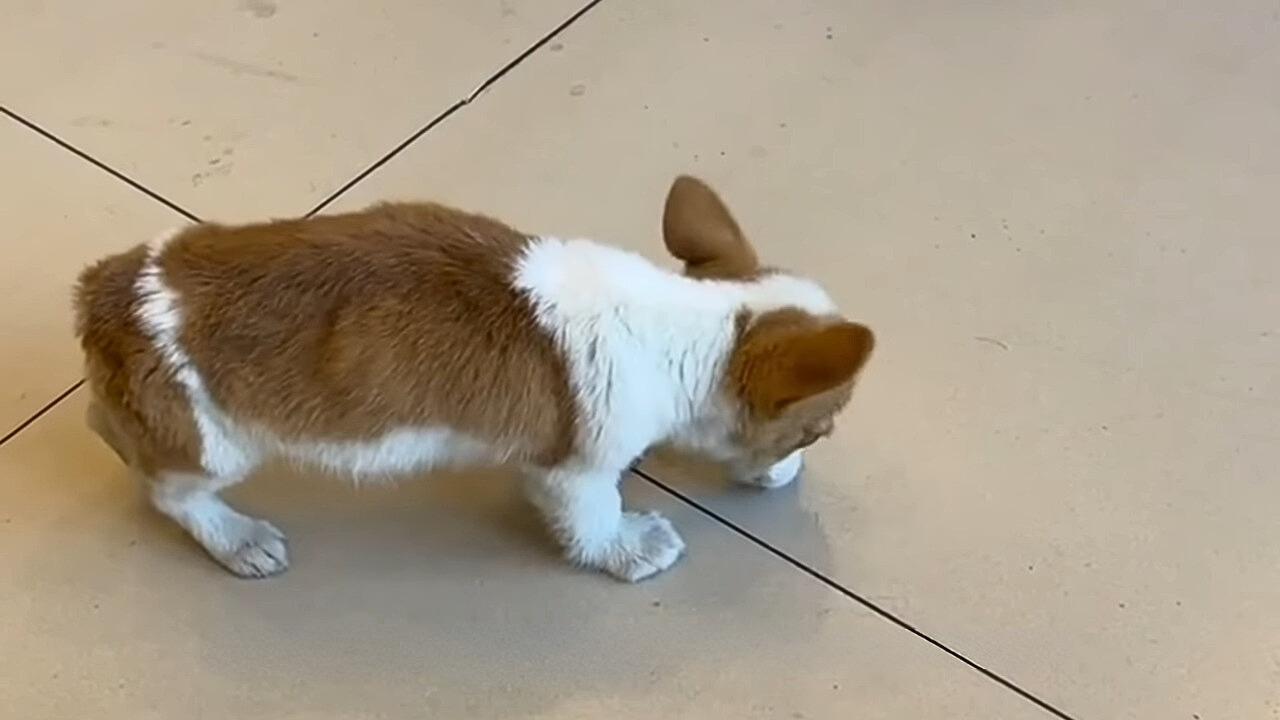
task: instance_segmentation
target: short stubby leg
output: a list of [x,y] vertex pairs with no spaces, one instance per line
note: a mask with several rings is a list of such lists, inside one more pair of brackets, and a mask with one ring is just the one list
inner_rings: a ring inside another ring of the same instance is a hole
[[656,512],[624,512],[618,487],[620,471],[553,471],[533,473],[528,483],[528,497],[540,510],[565,551],[567,559],[576,564],[604,571],[623,581],[636,582],[652,576],[672,566],[684,552],[685,544],[668,520]]
[[218,497],[218,491],[237,482],[242,478],[221,478],[197,473],[175,472],[160,472],[151,482],[151,500],[156,508],[179,524],[215,559],[235,575],[245,578],[261,578],[279,574],[287,569],[289,563],[285,536],[270,523],[241,514]]
[[750,486],[771,489],[783,487],[793,482],[799,475],[803,467],[803,450],[797,450],[761,472],[735,472],[733,476],[736,482]]

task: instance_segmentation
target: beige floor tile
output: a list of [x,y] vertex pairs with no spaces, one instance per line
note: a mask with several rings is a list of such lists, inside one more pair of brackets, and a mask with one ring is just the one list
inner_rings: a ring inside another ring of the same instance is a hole
[[4,104],[202,217],[237,218],[299,213],[318,202],[395,145],[457,101],[580,8],[587,0],[417,2],[410,0],[299,2],[287,0],[236,0],[199,4],[144,0],[51,3],[14,0],[0,28],[0,99]]
[[895,4],[724,2],[605,4],[558,39],[563,51],[539,53],[483,98],[343,199],[344,208],[387,196],[428,195],[497,213],[529,230],[607,238],[658,256],[658,208],[671,174],[692,169],[719,183],[768,261],[812,271],[853,314],[879,329],[881,348],[838,438],[817,448],[801,486],[765,498],[734,492],[684,466],[658,472],[758,534],[1081,718],[1280,718],[1280,539],[1273,517],[1280,500],[1280,328],[1275,199],[1280,196],[1280,26],[1272,4],[1253,0],[1206,6],[1101,2],[1065,7],[1002,2],[981,7],[938,2]]
[[552,718],[953,718],[1031,720],[1048,715],[942,653],[897,629],[694,511],[634,481],[630,502],[665,509],[691,542],[685,571],[633,587],[562,566],[508,480],[500,477],[440,477],[398,488],[355,489],[333,482],[278,473],[253,480],[234,494],[240,508],[271,518],[291,535],[295,566],[277,580],[239,581],[217,568],[175,529],[144,508],[123,468],[81,427],[79,393],[0,450],[0,568],[7,590],[0,594],[0,700],[13,716],[37,720],[89,716],[96,718]]
[[80,268],[100,254],[132,246],[184,221],[177,214],[7,118],[0,117],[0,280],[4,300],[0,312],[0,437],[5,435],[80,377],[80,359],[72,336],[71,285]]

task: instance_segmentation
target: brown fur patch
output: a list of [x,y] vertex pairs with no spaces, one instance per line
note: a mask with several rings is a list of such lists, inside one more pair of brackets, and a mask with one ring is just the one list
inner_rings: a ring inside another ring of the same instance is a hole
[[75,291],[76,332],[85,354],[86,383],[92,395],[88,410],[88,425],[127,463],[150,475],[158,469],[197,470],[200,462],[200,438],[182,389],[173,379],[164,362],[136,322],[134,283],[146,259],[147,247],[138,246],[129,251],[105,259],[86,269],[80,276]]
[[511,285],[515,264],[530,239],[498,221],[434,204],[382,204],[362,212],[233,228],[201,225],[170,244],[160,261],[165,281],[179,294],[185,317],[181,341],[215,399],[236,418],[265,426],[285,438],[368,439],[402,426],[443,426],[498,446],[519,448],[517,459],[552,464],[572,452],[575,417],[565,362],[549,337],[537,327],[531,305]]
[[[497,221],[430,203],[379,205],[360,212],[235,227],[208,224],[193,227],[170,241],[158,259],[164,283],[176,292],[183,317],[180,342],[217,404],[237,421],[261,427],[288,440],[368,440],[399,427],[442,427],[514,451],[510,459],[552,466],[573,452],[576,417],[566,366],[552,339],[537,327],[531,305],[511,285],[515,264],[530,238]],[[130,402],[143,402],[132,388],[116,388],[108,394],[131,393]],[[86,351],[101,352],[96,341],[86,341]]]
[[869,357],[874,347],[874,336],[869,329],[859,324],[832,318],[820,318],[797,309],[783,309],[760,315],[752,321],[740,337],[730,362],[730,377],[735,393],[755,417],[773,419],[796,402],[849,385]]

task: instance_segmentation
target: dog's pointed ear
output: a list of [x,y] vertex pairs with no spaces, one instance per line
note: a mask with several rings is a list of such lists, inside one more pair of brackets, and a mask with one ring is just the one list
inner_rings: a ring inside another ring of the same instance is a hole
[[875,347],[875,336],[869,328],[861,324],[845,321],[823,327],[810,326],[762,328],[757,332],[749,333],[735,353],[734,361],[740,396],[754,412],[765,417],[775,417],[797,402],[837,387],[853,379],[867,363]]
[[743,279],[755,275],[759,269],[759,263],[754,250],[724,203],[706,183],[692,176],[682,175],[674,180],[666,198],[662,227],[665,246],[672,255],[685,263],[686,274],[695,277],[727,279]]

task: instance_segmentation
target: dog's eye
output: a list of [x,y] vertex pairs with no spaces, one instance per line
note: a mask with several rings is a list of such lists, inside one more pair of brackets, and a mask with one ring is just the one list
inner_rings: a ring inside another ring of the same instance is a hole
[[829,436],[833,430],[833,423],[829,421],[805,429],[798,445],[797,449],[809,447],[821,439]]

